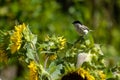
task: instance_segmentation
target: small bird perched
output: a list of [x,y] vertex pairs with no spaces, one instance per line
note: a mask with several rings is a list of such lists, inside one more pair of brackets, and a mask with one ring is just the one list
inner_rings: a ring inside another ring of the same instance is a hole
[[75,21],[71,24],[73,24],[76,29],[76,31],[80,34],[78,35],[84,36],[85,35],[90,31],[88,27],[84,25],[79,21]]

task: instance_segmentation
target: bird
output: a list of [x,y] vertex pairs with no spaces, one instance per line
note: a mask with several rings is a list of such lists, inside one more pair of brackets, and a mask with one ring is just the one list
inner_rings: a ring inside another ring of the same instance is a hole
[[76,30],[80,36],[84,36],[84,35],[88,34],[89,30],[90,31],[88,27],[82,24],[80,21],[77,20],[72,23],[74,26]]

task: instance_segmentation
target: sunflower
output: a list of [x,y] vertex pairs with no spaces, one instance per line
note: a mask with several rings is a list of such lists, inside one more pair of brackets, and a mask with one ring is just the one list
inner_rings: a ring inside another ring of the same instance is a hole
[[11,53],[14,53],[20,49],[22,41],[22,32],[26,27],[24,23],[21,25],[19,25],[15,26],[15,29],[13,33],[10,37],[10,41],[11,41],[10,47]]
[[31,61],[29,65],[28,66],[28,67],[30,71],[30,79],[28,80],[38,80],[38,76],[37,67],[34,61]]
[[75,71],[71,71],[64,75],[61,80],[95,80],[95,78],[91,75],[90,74],[90,73],[82,68],[78,68],[80,69],[76,69]]

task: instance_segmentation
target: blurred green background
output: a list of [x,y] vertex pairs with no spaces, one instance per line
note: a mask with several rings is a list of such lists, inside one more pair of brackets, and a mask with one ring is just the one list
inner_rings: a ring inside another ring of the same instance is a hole
[[24,22],[24,23],[29,25],[31,30],[33,31],[33,33],[37,34],[39,39],[39,42],[42,41],[44,36],[48,34],[52,35],[53,34],[59,35],[64,37],[67,38],[67,41],[73,43],[78,37],[79,36],[75,30],[72,24],[73,21],[76,20],[80,20],[80,21],[91,29],[93,30],[93,35],[95,42],[96,43],[101,44],[101,47],[104,53],[109,64],[107,65],[113,65],[120,61],[120,57],[119,59],[120,55],[120,0],[0,0],[0,29],[3,30],[9,30],[14,29],[15,24],[16,25]]

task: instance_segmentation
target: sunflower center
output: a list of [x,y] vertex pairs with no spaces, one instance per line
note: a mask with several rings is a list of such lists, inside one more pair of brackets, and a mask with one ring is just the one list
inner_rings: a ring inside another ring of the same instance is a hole
[[75,72],[71,73],[70,73],[64,76],[63,76],[61,80],[87,80],[85,76],[85,78],[82,78],[82,76]]

